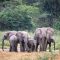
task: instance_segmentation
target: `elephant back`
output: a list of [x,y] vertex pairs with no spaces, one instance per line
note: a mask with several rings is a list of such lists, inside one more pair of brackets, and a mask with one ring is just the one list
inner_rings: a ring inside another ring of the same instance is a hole
[[13,35],[16,35],[17,31],[10,31],[9,33],[9,37]]
[[41,34],[42,39],[44,37],[46,37],[46,33],[47,29],[46,27],[42,27],[41,30],[42,33]]
[[42,34],[41,29],[42,28],[37,28],[34,34],[34,38],[35,40],[39,37],[41,37],[41,32]]
[[37,28],[34,34],[35,40],[36,38],[37,37],[41,38],[46,37],[46,32],[47,28],[43,27],[41,28]]
[[53,38],[54,33],[54,29],[49,27],[47,29],[47,38]]
[[30,37],[29,33],[25,31],[22,31],[22,37],[25,42],[28,41],[28,40]]
[[9,40],[12,41],[10,40],[15,40],[16,41],[17,40],[17,36],[16,35],[12,35]]
[[28,32],[24,31],[18,31],[16,35],[17,36],[19,41],[23,41],[21,40],[27,41],[29,38],[29,36]]

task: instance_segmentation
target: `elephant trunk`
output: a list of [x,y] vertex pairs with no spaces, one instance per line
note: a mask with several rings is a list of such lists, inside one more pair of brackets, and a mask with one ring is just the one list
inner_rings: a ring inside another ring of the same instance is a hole
[[54,43],[54,51],[55,49],[55,41]]
[[4,38],[2,41],[2,49],[4,52]]

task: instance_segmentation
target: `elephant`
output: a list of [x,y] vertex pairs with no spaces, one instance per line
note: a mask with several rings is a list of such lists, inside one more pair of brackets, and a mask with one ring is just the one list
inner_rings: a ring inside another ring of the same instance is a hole
[[51,43],[54,43],[54,51],[55,49],[55,40],[53,39],[54,29],[50,27],[48,27],[47,30],[47,38],[46,36],[47,40],[47,46],[49,43],[49,51],[51,51]]
[[29,32],[23,31],[18,31],[16,35],[18,39],[20,46],[20,51],[23,52],[28,51],[28,45],[27,45],[29,37],[30,37],[28,33]]
[[32,39],[34,38],[29,38],[27,45],[28,45],[29,51],[27,52],[31,52],[36,51],[36,40]]
[[[16,36],[17,31],[8,31],[4,33],[3,38],[2,38],[2,49],[4,51],[4,40],[9,40],[10,43],[10,50],[9,51],[12,51],[13,50],[13,51],[17,51],[17,47],[15,47],[16,45],[15,45],[15,42],[17,44],[17,42],[18,41]],[[13,46],[14,46],[14,47]],[[12,47],[13,47],[13,48]]]
[[34,34],[34,38],[37,42],[36,48],[36,52],[39,44],[40,46],[40,51],[45,51],[45,47],[47,43],[46,36],[46,28],[44,27],[42,28],[37,28]]
[[[34,39],[37,40],[36,52],[39,44],[40,45],[40,51],[46,51],[47,47],[48,44],[49,44],[49,48],[50,48],[51,44],[52,41],[54,41],[54,39],[52,39],[52,37],[54,32],[53,28],[50,27],[42,27],[42,28],[37,28],[34,34]],[[54,47],[55,47],[55,42],[54,42]],[[49,42],[49,43],[48,43]],[[54,49],[55,49],[55,48]]]
[[17,46],[18,42],[17,37],[16,35],[12,35],[9,39],[10,47],[10,51],[9,49],[10,52],[13,51],[17,52]]
[[47,45],[49,45],[49,52],[51,52],[51,43],[54,43],[54,51],[55,49],[55,40],[53,38],[51,39],[48,41],[47,40]]

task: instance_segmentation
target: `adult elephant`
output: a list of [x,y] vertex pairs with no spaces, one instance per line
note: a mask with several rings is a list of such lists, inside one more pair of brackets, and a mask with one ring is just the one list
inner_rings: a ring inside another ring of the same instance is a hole
[[5,33],[4,34],[2,40],[2,49],[4,52],[4,40],[9,40],[10,44],[10,50],[8,51],[17,51],[17,40],[16,33],[18,32],[14,31],[9,31]]
[[53,28],[47,27],[43,27],[41,28],[37,28],[35,32],[34,38],[35,38],[36,41],[37,39],[37,43],[36,52],[39,44],[40,46],[40,50],[45,51],[46,51],[47,46],[49,43],[49,52],[51,49],[51,42],[53,42],[54,44],[54,50],[55,48],[55,42],[53,38],[52,40],[52,37],[54,32]]
[[34,38],[37,42],[36,49],[37,52],[38,46],[39,44],[40,46],[40,51],[46,51],[45,47],[46,47],[47,44],[46,33],[47,28],[43,27],[44,28],[37,28],[34,34]]
[[24,31],[18,31],[16,35],[19,41],[20,46],[20,50],[21,52],[28,51],[28,47],[27,43],[28,43],[29,36],[28,32]]
[[53,38],[54,33],[54,29],[50,27],[48,27],[47,30],[47,36],[46,37],[47,41],[47,45],[49,45],[49,51],[51,51],[51,43],[54,43],[54,51],[55,49],[55,40]]

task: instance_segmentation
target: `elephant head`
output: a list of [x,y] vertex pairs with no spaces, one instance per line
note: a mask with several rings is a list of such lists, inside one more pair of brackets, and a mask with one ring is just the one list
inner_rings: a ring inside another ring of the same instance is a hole
[[18,32],[14,31],[8,31],[6,32],[5,32],[2,38],[2,49],[4,52],[4,40],[9,40],[10,36],[14,35]]

